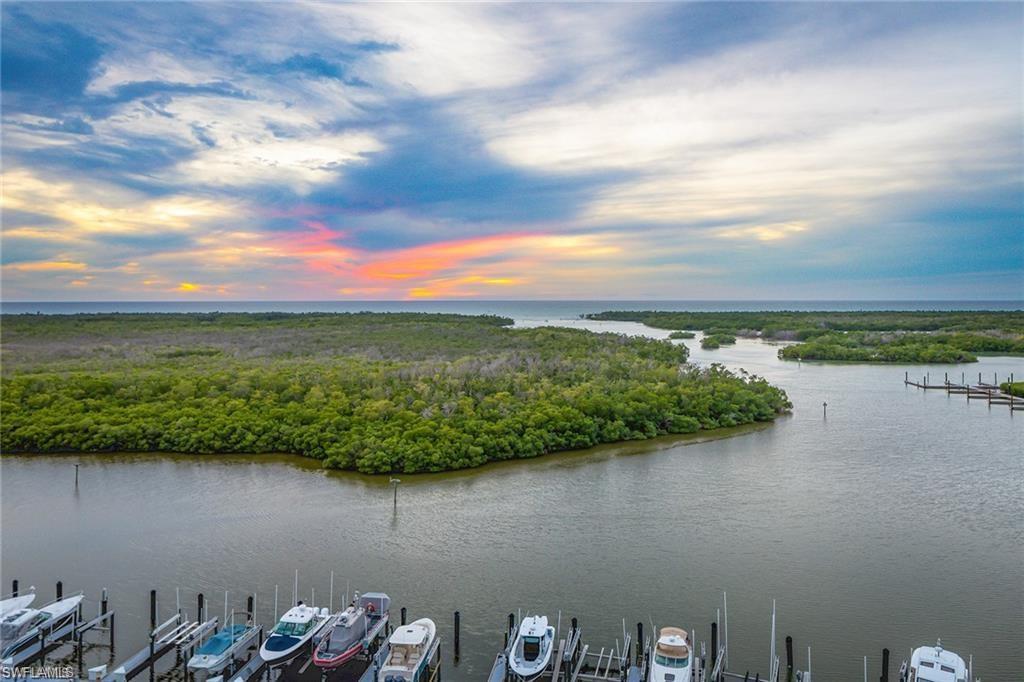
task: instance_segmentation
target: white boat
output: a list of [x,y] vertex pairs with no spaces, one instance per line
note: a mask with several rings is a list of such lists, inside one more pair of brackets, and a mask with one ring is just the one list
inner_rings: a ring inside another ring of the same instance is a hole
[[954,652],[943,649],[940,642],[933,646],[919,647],[912,652],[909,662],[905,660],[901,667],[899,676],[900,682],[970,682],[970,676],[971,672],[963,659]]
[[38,609],[25,607],[12,610],[4,614],[0,620],[0,657],[3,661],[12,660],[25,648],[33,644],[37,635],[41,632],[46,633],[51,632],[68,622],[74,615],[83,598],[80,594],[53,602]]
[[548,625],[548,619],[544,616],[527,616],[521,623],[509,655],[509,668],[515,677],[525,681],[533,680],[543,673],[549,663],[552,653],[554,637],[554,628]]
[[665,627],[660,630],[650,662],[648,682],[679,682],[683,680],[689,681],[692,675],[692,666],[691,649],[687,634],[685,630],[673,627]]
[[0,617],[11,611],[26,608],[31,605],[36,596],[34,592],[30,592],[20,596],[10,597],[0,600]]
[[234,660],[241,658],[243,653],[256,641],[261,628],[250,621],[246,623],[235,623],[230,621],[197,649],[187,664],[188,671],[208,676],[220,672]]
[[260,649],[260,655],[263,660],[273,665],[286,662],[299,653],[305,645],[311,645],[314,637],[326,624],[330,616],[327,608],[319,609],[305,605],[300,601],[297,605],[287,611],[264,642]]
[[425,679],[429,663],[436,653],[438,646],[435,623],[431,619],[423,618],[395,629],[388,641],[389,651],[387,659],[378,672],[377,682],[419,682]]

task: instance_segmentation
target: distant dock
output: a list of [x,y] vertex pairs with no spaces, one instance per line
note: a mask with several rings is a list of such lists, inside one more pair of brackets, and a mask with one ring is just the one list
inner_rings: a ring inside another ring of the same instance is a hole
[[[946,372],[942,383],[931,383],[930,375],[926,374],[919,380],[910,379],[909,372],[905,372],[904,384],[925,390],[938,390],[945,391],[947,395],[956,394],[965,395],[968,401],[975,400],[983,400],[989,405],[1006,405],[1010,408],[1011,416],[1014,411],[1024,411],[1024,397],[1015,396],[1001,390],[997,375],[993,374],[993,383],[986,383],[983,379],[982,373],[978,373],[978,382],[972,385],[966,381],[965,372],[961,376],[961,381],[957,383],[951,381]],[[1014,376],[1011,372],[1008,378],[1009,385],[1014,383]]]

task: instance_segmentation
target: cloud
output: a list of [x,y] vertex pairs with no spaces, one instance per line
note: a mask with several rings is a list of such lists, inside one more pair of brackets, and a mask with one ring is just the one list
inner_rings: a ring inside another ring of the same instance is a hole
[[3,6],[3,277],[5,297],[294,297],[741,297],[826,292],[832,279],[875,292],[874,282],[899,280],[906,291],[941,285],[976,292],[959,273],[1003,273],[977,277],[997,296],[1019,293],[1006,273],[1024,273],[1020,223],[1024,160],[1020,5],[714,4],[248,4],[127,2],[116,13],[85,3],[8,3]]

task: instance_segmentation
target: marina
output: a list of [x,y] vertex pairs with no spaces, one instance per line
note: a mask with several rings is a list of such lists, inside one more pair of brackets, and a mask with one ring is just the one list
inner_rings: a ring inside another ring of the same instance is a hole
[[[357,594],[346,608],[332,615],[329,608],[297,606],[287,610],[277,626],[315,623],[302,608],[316,615],[328,611],[329,626],[308,626],[318,632],[356,622],[353,617],[362,610],[379,613],[373,621],[363,621],[361,634],[353,639],[344,635],[345,661],[323,658],[328,632],[307,639],[284,657],[266,653],[262,626],[254,622],[255,594],[247,597],[248,610],[237,624],[225,598],[225,619],[207,618],[205,595],[197,594],[196,619],[190,620],[176,588],[174,616],[158,624],[159,602],[156,589],[149,592],[150,616],[149,645],[116,664],[112,643],[114,614],[103,595],[99,615],[87,622],[80,622],[80,595],[65,621],[39,638],[40,647],[3,659],[4,676],[10,679],[40,679],[26,671],[45,670],[77,661],[77,678],[97,682],[118,682],[147,677],[152,682],[440,682],[442,678],[441,635],[430,617],[407,622],[406,607],[400,608],[400,622],[392,627],[389,617],[390,598],[384,593]],[[709,627],[710,641],[696,640],[693,629],[651,624],[648,632],[641,620],[635,623],[635,637],[622,618],[620,637],[599,647],[585,636],[578,617],[564,618],[560,610],[550,625],[547,616],[508,613],[503,643],[485,679],[492,682],[812,682],[812,647],[807,647],[805,670],[795,661],[793,636],[784,638],[784,655],[777,650],[776,608],[773,601],[770,619],[769,659],[766,671],[729,669],[728,604],[726,594]],[[929,679],[922,673],[926,668],[953,675],[950,680],[974,682],[973,655],[966,660],[938,644],[917,648],[899,667],[893,679],[906,682]],[[459,665],[461,617],[456,611],[453,618],[453,665]],[[105,648],[105,663],[82,670],[83,653]],[[196,658],[210,652],[228,653],[217,666],[196,664]],[[111,645],[86,644],[86,633],[108,632]],[[881,652],[880,682],[890,680],[890,651]],[[0,602],[8,615],[14,599],[19,599],[16,580],[11,595]],[[868,657],[864,657],[864,675],[868,680]]]

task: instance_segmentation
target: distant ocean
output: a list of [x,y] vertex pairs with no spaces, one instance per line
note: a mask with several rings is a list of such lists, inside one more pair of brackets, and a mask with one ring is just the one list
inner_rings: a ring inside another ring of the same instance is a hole
[[516,319],[565,319],[576,318],[583,314],[612,310],[719,311],[764,311],[787,310],[793,311],[922,310],[1024,310],[1024,301],[851,301],[763,300],[757,301],[727,300],[645,300],[533,301],[438,300],[434,301],[186,301],[166,302],[162,301],[46,302],[0,302],[0,312],[8,314],[143,313],[214,312],[415,312],[501,315]]

